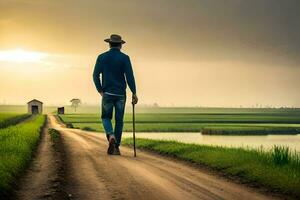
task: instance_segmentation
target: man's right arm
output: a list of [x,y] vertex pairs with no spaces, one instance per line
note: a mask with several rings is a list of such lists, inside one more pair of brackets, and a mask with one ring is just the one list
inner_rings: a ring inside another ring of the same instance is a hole
[[102,96],[103,93],[103,89],[101,84],[100,75],[102,73],[100,61],[100,55],[97,59],[94,69],[93,76],[93,80],[97,90]]

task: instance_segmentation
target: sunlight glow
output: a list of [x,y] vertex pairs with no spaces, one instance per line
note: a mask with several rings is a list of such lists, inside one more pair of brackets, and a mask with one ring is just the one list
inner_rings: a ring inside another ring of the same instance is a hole
[[30,51],[28,51],[20,49],[16,49],[12,50],[0,51],[0,61],[15,62],[19,63],[28,62],[38,62],[42,60],[43,58],[47,57],[47,54],[45,53]]

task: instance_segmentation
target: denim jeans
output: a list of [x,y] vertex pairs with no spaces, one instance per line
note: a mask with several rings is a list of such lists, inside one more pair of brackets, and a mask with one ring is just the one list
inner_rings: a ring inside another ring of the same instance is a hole
[[[126,96],[118,96],[106,94],[104,94],[102,98],[102,113],[101,115],[103,126],[104,127],[106,134],[108,140],[109,136],[110,135],[114,135],[116,139],[116,147],[119,147],[121,141],[123,126],[123,122],[124,112],[125,108]],[[115,121],[115,126],[113,131],[113,129],[111,119],[112,121],[113,111],[115,108],[115,115],[114,113]]]

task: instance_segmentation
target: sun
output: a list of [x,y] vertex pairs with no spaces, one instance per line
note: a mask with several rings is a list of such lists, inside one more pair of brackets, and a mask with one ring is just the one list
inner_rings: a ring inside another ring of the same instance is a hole
[[43,58],[47,57],[47,54],[45,53],[38,52],[25,50],[21,49],[14,49],[12,50],[0,51],[0,61],[13,62],[21,63],[28,62],[38,62],[42,60]]

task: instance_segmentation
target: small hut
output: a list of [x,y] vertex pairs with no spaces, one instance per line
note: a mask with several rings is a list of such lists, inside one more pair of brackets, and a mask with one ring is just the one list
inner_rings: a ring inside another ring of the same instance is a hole
[[66,112],[65,111],[64,107],[58,107],[57,112],[57,113],[62,115]]
[[31,114],[42,114],[43,110],[43,102],[42,102],[38,100],[34,99],[32,100],[27,103],[28,107],[28,113]]

